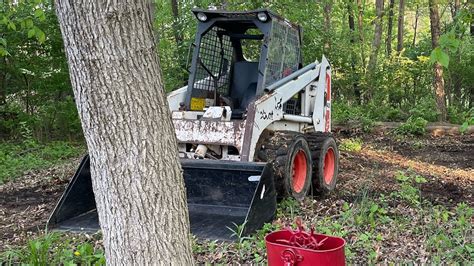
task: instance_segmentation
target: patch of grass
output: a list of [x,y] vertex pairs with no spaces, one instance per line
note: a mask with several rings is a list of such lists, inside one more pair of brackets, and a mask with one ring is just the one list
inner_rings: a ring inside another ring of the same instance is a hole
[[56,232],[52,233],[47,233],[37,238],[30,240],[26,246],[22,248],[8,250],[1,254],[0,255],[0,260],[6,265],[90,265],[105,265],[105,258],[102,249],[99,247],[95,247],[89,242],[91,239],[79,239]]
[[391,196],[400,200],[413,206],[418,206],[421,204],[422,200],[419,188],[419,185],[428,181],[425,178],[419,175],[411,175],[401,171],[399,171],[395,176],[396,180],[400,183],[400,189],[391,193]]
[[58,163],[63,160],[82,154],[85,150],[82,144],[59,141],[52,142],[45,144],[40,144],[31,139],[27,139],[20,143],[0,142],[0,183],[2,183],[15,178],[27,171],[51,166]]
[[[406,170],[396,173],[395,177],[397,184],[395,191],[383,193],[374,193],[369,186],[361,190],[352,201],[330,198],[316,200],[309,199],[301,203],[293,199],[286,199],[279,202],[275,221],[266,224],[259,230],[250,236],[242,236],[243,225],[239,225],[229,228],[236,234],[237,242],[210,241],[193,239],[193,253],[197,264],[265,264],[267,259],[266,248],[264,239],[267,234],[294,222],[297,216],[302,217],[307,229],[314,225],[318,233],[343,237],[347,241],[345,252],[348,264],[405,264],[411,262],[423,264],[471,264],[474,259],[474,246],[472,242],[472,220],[474,209],[464,202],[452,207],[435,205],[421,197],[420,186],[428,180],[424,177]],[[46,265],[41,263],[56,265],[60,264],[103,265],[103,255],[101,249],[94,246],[90,240],[85,239],[79,240],[54,233],[32,240],[24,248],[7,251],[0,255],[0,260],[5,261],[6,265],[21,264]]]
[[362,150],[362,145],[363,143],[361,139],[359,138],[352,138],[348,139],[343,139],[340,144],[339,147],[339,148],[341,151],[358,152]]

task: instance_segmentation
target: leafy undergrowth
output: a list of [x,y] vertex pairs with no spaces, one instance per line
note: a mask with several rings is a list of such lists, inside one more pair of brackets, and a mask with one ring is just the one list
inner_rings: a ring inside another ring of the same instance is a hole
[[[234,243],[215,241],[200,241],[193,238],[193,252],[197,263],[266,263],[266,253],[264,237],[269,232],[293,225],[296,217],[301,217],[307,226],[315,225],[316,232],[343,237],[347,242],[345,251],[348,264],[391,262],[402,263],[408,262],[452,264],[456,263],[467,264],[474,262],[474,245],[472,241],[472,220],[474,209],[465,203],[459,203],[451,208],[433,204],[421,197],[420,185],[427,182],[424,177],[406,172],[397,172],[396,179],[400,189],[387,194],[371,195],[366,191],[362,191],[352,202],[347,200],[330,198],[322,199],[309,199],[301,203],[291,199],[287,199],[279,203],[277,216],[274,222],[266,224],[251,237],[237,237]],[[101,245],[100,235],[85,235],[79,236],[51,233],[32,240],[24,248],[7,250],[0,257],[6,264],[26,263],[36,265],[58,264],[71,265],[77,264],[90,265],[103,265],[105,261]],[[233,228],[229,228],[229,232],[233,232],[238,236],[242,228],[239,224]],[[401,256],[400,250],[410,251]]]
[[[301,217],[306,227],[315,226],[317,232],[340,236],[347,241],[345,252],[348,264],[461,264],[472,265],[474,261],[473,228],[474,216],[472,168],[472,138],[465,137],[438,139],[406,139],[396,140],[389,136],[371,136],[361,139],[340,139],[341,159],[338,186],[335,192],[329,195],[309,198],[303,202],[287,199],[279,203],[276,219],[249,237],[238,237],[236,242],[206,241],[193,239],[193,249],[195,261],[200,264],[266,264],[266,254],[264,237],[268,233],[294,224],[296,217]],[[66,264],[101,265],[104,261],[100,235],[35,234],[20,241],[4,241],[10,249],[0,247],[0,259],[7,264]],[[18,231],[12,231],[6,224],[3,230],[11,235],[20,235]],[[228,230],[238,235],[243,226],[237,225]],[[12,208],[11,212],[22,212],[25,208],[22,204],[18,210]],[[60,170],[52,180],[63,179]],[[47,202],[56,202],[56,197]],[[63,184],[57,189],[62,191]]]
[[18,143],[0,142],[0,184],[13,179],[23,174],[28,171],[49,167],[69,158],[76,157],[85,151],[83,144],[58,141],[52,142],[45,144],[40,144],[31,139]]
[[105,259],[99,234],[91,235],[69,235],[55,232],[53,233],[45,234],[29,241],[25,247],[18,249],[11,249],[6,251],[0,255],[1,262],[6,265],[16,265],[20,264],[25,265],[97,265],[105,265]]
[[[213,263],[257,263],[266,261],[266,254],[264,237],[268,232],[293,225],[296,217],[302,217],[307,227],[314,225],[317,232],[325,234],[340,236],[346,240],[346,259],[349,264],[360,264],[384,262],[396,262],[441,263],[446,264],[474,262],[474,245],[472,241],[472,226],[473,208],[465,203],[460,203],[452,208],[447,208],[441,205],[434,205],[429,201],[420,197],[419,185],[427,181],[423,177],[399,172],[396,177],[401,189],[389,194],[370,195],[364,190],[358,197],[351,202],[341,199],[337,200],[332,199],[308,200],[302,203],[290,199],[280,202],[278,210],[277,218],[272,224],[267,224],[253,236],[240,239],[235,243],[221,243],[214,241],[204,241],[194,245],[195,258],[200,263],[208,262]],[[411,253],[400,255],[400,249],[411,249]]]

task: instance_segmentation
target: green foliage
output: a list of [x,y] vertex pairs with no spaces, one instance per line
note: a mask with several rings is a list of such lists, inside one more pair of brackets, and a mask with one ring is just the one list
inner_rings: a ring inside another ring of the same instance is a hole
[[291,197],[288,197],[284,199],[278,204],[277,215],[277,216],[282,215],[290,215],[290,217],[293,221],[295,219],[297,215],[299,215],[301,211],[300,207],[300,203],[295,199]]
[[6,251],[0,255],[0,259],[5,263],[4,265],[57,265],[92,265],[96,266],[101,265],[105,265],[105,257],[101,249],[96,249],[89,242],[77,243],[72,239],[59,233],[47,233],[37,238],[30,240],[26,247],[18,249],[11,249]]
[[463,134],[466,132],[469,126],[473,126],[474,124],[474,108],[471,108],[469,111],[463,112],[462,118],[463,117],[462,123],[460,128],[460,132]]
[[403,172],[398,172],[395,177],[400,184],[400,189],[397,191],[392,193],[391,196],[403,201],[413,206],[419,206],[422,202],[418,185],[428,182],[424,177],[417,175],[407,175]]
[[339,145],[339,149],[342,151],[358,152],[362,150],[362,145],[363,143],[361,139],[357,138],[351,138],[349,139],[343,139]]
[[439,47],[436,47],[431,53],[430,57],[430,61],[433,63],[437,62],[443,66],[446,67],[450,66],[449,65],[449,55],[445,52]]
[[364,132],[369,132],[372,128],[374,121],[369,112],[365,108],[361,106],[353,106],[343,103],[336,102],[333,104],[332,115],[334,122],[338,123],[342,123],[357,124],[362,128]]
[[[320,59],[323,54],[329,59],[333,68],[333,121],[340,123],[356,123],[365,131],[370,131],[374,121],[406,121],[410,116],[421,117],[430,122],[438,119],[432,86],[432,67],[430,62],[437,61],[450,68],[444,71],[449,110],[457,109],[456,114],[461,114],[472,108],[471,86],[474,82],[474,41],[467,32],[472,20],[472,13],[463,6],[455,19],[448,18],[449,12],[443,13],[443,34],[439,41],[439,47],[432,50],[429,27],[418,27],[416,43],[412,43],[413,29],[406,27],[404,50],[400,53],[392,52],[390,56],[380,52],[373,74],[368,75],[367,65],[373,36],[373,27],[364,27],[364,32],[351,32],[347,24],[350,9],[357,14],[357,6],[342,2],[331,2],[331,28],[320,27],[325,24],[324,9],[327,1],[242,1],[225,1],[228,10],[245,10],[261,8],[269,8],[301,26],[304,32],[302,54],[306,64]],[[24,122],[31,130],[34,138],[41,141],[74,139],[81,138],[82,132],[72,93],[60,29],[51,1],[35,0],[31,1],[6,2],[0,8],[0,103],[0,134],[3,138],[20,139],[20,122]],[[188,80],[188,51],[194,41],[196,19],[190,10],[194,7],[207,8],[210,4],[219,6],[220,2],[208,0],[178,0],[178,16],[174,17],[169,1],[156,1],[156,13],[155,28],[160,35],[158,40],[160,62],[166,91],[170,91],[186,85]],[[363,2],[363,23],[368,26],[374,19],[374,3]],[[421,13],[420,21],[428,25],[428,12],[425,5],[419,5]],[[467,126],[470,120],[450,116],[451,120]],[[407,12],[414,12],[416,5],[407,5]]]
[[412,116],[404,123],[394,130],[395,133],[401,135],[422,135],[425,133],[425,129],[428,122],[424,118],[418,117],[416,117],[416,118]]
[[0,142],[0,184],[23,174],[24,172],[32,170],[51,166],[71,157],[77,156],[83,153],[84,149],[82,145],[61,141],[56,141],[45,144],[38,143],[28,135],[32,132],[25,129],[24,133],[27,138],[21,143]]
[[431,63],[438,62],[443,66],[447,68],[449,65],[450,58],[448,54],[448,52],[455,53],[458,48],[460,44],[460,40],[457,39],[454,32],[452,31],[451,31],[440,36],[439,41],[439,46],[434,49],[431,53],[430,59]]
[[469,236],[472,236],[472,232],[473,228],[471,220],[473,216],[474,209],[465,203],[459,203],[453,213],[442,206],[434,206],[434,208],[427,213],[429,223],[427,229],[430,233],[426,243],[428,251],[433,254],[433,262],[437,264],[444,263],[448,261],[459,262],[468,262],[474,259],[474,244],[469,240]]

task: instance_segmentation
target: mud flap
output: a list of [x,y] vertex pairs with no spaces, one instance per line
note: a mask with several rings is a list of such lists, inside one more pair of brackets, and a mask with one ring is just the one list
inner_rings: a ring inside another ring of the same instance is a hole
[[[191,226],[191,232],[199,238],[209,239],[230,240],[234,238],[230,229],[235,229],[235,225],[244,225],[241,235],[247,235],[262,227],[265,222],[269,222],[274,217],[276,210],[276,196],[271,169],[264,163],[206,160],[181,160],[187,193],[189,215]],[[100,229],[91,182],[89,157],[85,156],[63,195],[57,205],[48,222],[48,229],[77,232],[94,232]]]

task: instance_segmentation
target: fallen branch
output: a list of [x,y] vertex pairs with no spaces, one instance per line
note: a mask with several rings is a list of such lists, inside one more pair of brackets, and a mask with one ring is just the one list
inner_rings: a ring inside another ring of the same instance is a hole
[[[460,129],[462,126],[448,123],[438,123],[428,123],[426,127],[426,132],[433,136],[456,135],[461,135]],[[404,123],[398,122],[375,122],[372,129],[374,133],[386,133],[395,129]],[[333,125],[334,132],[349,131],[349,132],[356,131],[361,131],[362,125],[359,123],[350,122],[346,124],[337,124]],[[474,134],[474,126],[469,126],[463,133],[467,135]]]

